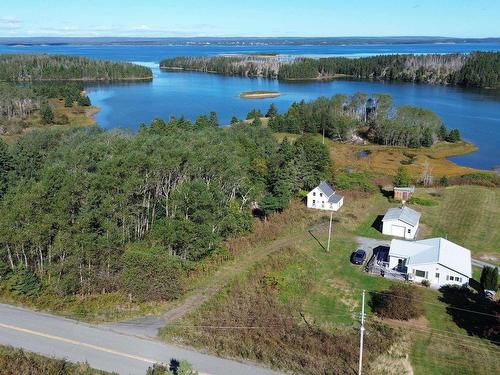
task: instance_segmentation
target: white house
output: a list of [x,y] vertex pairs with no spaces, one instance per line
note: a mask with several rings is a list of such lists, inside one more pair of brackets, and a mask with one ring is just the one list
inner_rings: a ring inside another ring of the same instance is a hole
[[389,269],[398,271],[406,274],[409,280],[420,283],[425,280],[428,280],[431,286],[437,288],[446,285],[450,285],[467,286],[471,276],[471,254],[469,250],[462,247],[443,238],[434,238],[430,239],[413,241],[408,241],[392,239],[388,256]]
[[405,238],[406,239],[414,239],[419,227],[420,213],[406,206],[401,206],[403,207],[390,208],[386,213],[382,220],[382,233],[387,235]]
[[343,196],[337,195],[334,189],[329,184],[324,181],[321,181],[320,184],[307,194],[307,207],[311,208],[334,211],[338,211],[343,204]]

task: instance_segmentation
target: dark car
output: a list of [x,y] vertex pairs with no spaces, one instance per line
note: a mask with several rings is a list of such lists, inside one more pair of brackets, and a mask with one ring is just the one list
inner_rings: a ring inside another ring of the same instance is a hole
[[362,249],[358,249],[352,254],[351,259],[352,263],[360,265],[363,264],[366,258],[366,251]]

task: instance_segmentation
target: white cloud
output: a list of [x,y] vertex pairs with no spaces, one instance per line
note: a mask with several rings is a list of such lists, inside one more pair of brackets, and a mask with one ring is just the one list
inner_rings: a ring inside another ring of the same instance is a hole
[[0,29],[7,29],[11,30],[20,28],[21,22],[20,20],[14,17],[2,16],[4,17],[0,17]]
[[[23,35],[27,36],[72,37],[146,37],[187,37],[216,36],[219,27],[208,24],[198,24],[187,27],[180,27],[174,26],[167,28],[159,28],[145,24],[133,25],[119,25],[115,24],[105,25],[88,25],[79,27],[69,23],[64,23],[56,26],[50,26],[32,27],[18,32],[19,36]],[[3,19],[5,23],[15,23],[19,25],[20,21],[10,18],[0,18],[0,30]]]

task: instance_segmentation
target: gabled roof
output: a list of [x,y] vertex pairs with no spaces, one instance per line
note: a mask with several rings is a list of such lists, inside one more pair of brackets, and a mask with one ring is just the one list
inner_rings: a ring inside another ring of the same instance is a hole
[[328,200],[329,203],[339,203],[341,199],[342,201],[343,196],[337,195],[338,194],[334,194],[330,196]]
[[390,248],[389,255],[402,258],[406,258],[406,265],[417,266],[415,265],[438,263],[463,275],[470,278],[472,274],[471,269],[471,254],[469,250],[443,238],[434,238],[430,239],[416,241],[392,240]]
[[381,221],[399,220],[410,225],[415,227],[418,223],[422,214],[406,206],[401,207],[403,208],[397,207],[388,209],[388,210]]
[[325,181],[321,181],[317,188],[318,188],[322,191],[325,196],[329,197],[334,194],[335,194],[335,190],[327,183]]

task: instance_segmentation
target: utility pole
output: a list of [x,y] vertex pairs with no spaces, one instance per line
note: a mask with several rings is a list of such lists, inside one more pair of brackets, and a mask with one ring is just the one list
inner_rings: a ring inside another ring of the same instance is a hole
[[323,126],[322,136],[323,134],[322,140],[323,145],[325,141],[325,130]]
[[327,251],[328,253],[330,249],[331,233],[332,227],[333,211],[331,211],[330,218],[329,226],[329,230],[327,246]]
[[362,375],[362,367],[363,347],[363,343],[364,329],[365,331],[364,324],[364,314],[365,294],[365,290],[363,290],[362,297],[362,306],[361,317],[360,338],[360,345],[359,358],[359,362],[358,375]]

